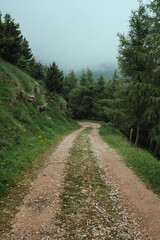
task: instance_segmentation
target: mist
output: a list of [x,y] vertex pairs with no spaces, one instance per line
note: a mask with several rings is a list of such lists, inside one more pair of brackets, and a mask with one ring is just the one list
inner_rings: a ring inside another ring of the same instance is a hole
[[[103,65],[117,67],[118,41],[117,33],[127,33],[129,18],[131,11],[138,8],[138,0],[120,0],[122,1],[114,0],[110,1],[104,0],[47,0],[26,0],[1,0],[0,10],[4,16],[5,13],[9,13],[16,22],[20,23],[20,29],[29,42],[33,53],[36,59],[44,64],[50,65],[54,60],[63,71],[67,72],[72,69],[78,71],[84,68],[101,69]],[[143,2],[147,4],[147,0]]]

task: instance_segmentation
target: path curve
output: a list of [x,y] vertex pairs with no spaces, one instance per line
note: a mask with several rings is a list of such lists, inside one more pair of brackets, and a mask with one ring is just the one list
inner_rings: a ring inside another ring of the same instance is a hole
[[90,134],[91,141],[93,145],[93,150],[96,154],[100,161],[101,166],[106,173],[106,177],[110,176],[117,185],[123,195],[124,201],[127,208],[130,213],[135,218],[143,232],[145,230],[148,234],[151,237],[155,240],[160,240],[160,198],[150,190],[146,188],[146,187],[138,177],[134,174],[132,170],[128,168],[122,159],[117,155],[115,151],[108,146],[102,139],[99,135],[98,132],[100,125],[91,123],[85,123],[79,123],[83,127],[87,126],[93,128]]

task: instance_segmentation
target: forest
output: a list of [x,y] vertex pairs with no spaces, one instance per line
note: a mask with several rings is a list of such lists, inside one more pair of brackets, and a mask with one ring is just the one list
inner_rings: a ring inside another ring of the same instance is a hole
[[117,59],[118,61],[118,68],[110,79],[106,79],[102,74],[96,80],[91,69],[82,70],[81,76],[77,77],[73,69],[66,76],[54,60],[49,67],[37,61],[34,57],[28,41],[22,34],[20,29],[20,25],[16,23],[8,13],[4,17],[0,13],[0,57],[21,69],[35,79],[46,88],[48,94],[58,94],[63,98],[67,106],[66,114],[74,119],[92,120],[108,122],[114,128],[119,129],[122,133],[128,137],[129,141],[133,144],[144,148],[151,152],[154,156],[159,157],[160,153],[160,57],[160,0],[154,0],[149,4],[144,4],[140,2],[137,10],[132,11],[130,16],[128,33],[126,35],[118,33],[119,42]]

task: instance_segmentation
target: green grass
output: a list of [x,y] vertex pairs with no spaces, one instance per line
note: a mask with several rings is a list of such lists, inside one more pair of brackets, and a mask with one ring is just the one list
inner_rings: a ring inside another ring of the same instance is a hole
[[124,159],[128,166],[132,168],[137,175],[145,182],[148,187],[152,188],[153,191],[160,195],[160,162],[155,158],[148,152],[139,148],[136,147],[130,144],[126,138],[117,130],[112,128],[111,126],[106,124],[102,124],[102,126],[100,130],[100,134],[104,140],[105,141],[113,148],[114,148],[119,155]]
[[[10,187],[15,185],[19,179],[22,173],[32,165],[39,154],[43,153],[50,146],[58,142],[60,138],[78,127],[77,123],[71,120],[66,118],[65,112],[59,110],[57,106],[61,99],[59,96],[55,95],[48,97],[44,86],[14,66],[0,59],[0,198],[6,195]],[[46,113],[44,114],[37,109],[46,104]],[[34,102],[29,101],[29,95],[34,95]]]

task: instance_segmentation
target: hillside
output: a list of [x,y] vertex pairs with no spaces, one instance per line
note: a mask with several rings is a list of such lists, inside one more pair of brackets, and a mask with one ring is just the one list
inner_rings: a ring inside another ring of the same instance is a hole
[[22,71],[10,64],[0,59],[0,197],[6,194],[8,188],[15,183],[23,171],[29,167],[37,156],[52,144],[58,141],[61,136],[65,135],[77,127],[76,123],[66,117],[65,109],[66,107],[65,101],[57,95],[48,96],[48,95],[42,83],[38,82]]

